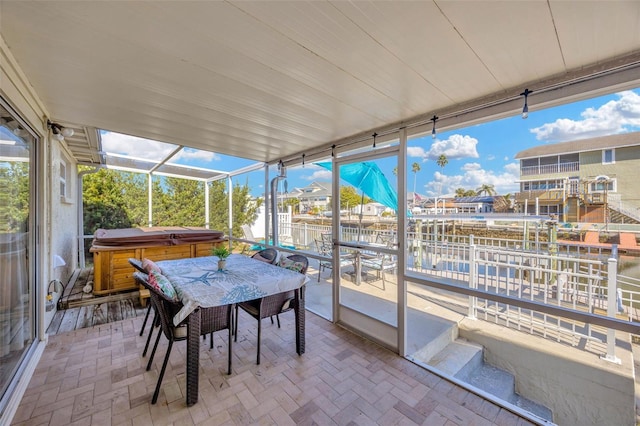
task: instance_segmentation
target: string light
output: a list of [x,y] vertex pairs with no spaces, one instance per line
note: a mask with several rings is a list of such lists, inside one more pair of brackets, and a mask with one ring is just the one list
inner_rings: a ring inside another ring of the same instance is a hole
[[436,121],[440,118],[434,114],[434,116],[430,119],[433,123],[432,132],[432,138],[435,139],[436,137]]
[[335,144],[331,146],[331,157],[334,157],[335,155],[335,150],[336,146]]
[[529,112],[528,108],[528,104],[527,99],[528,101],[528,95],[533,92],[526,88],[525,91],[520,94],[520,96],[524,96],[524,104],[522,112],[522,118],[525,119],[528,117],[528,112]]
[[373,136],[373,147],[375,150],[376,146],[376,138],[378,135],[378,134],[374,132],[372,136]]
[[306,167],[305,166],[305,155],[303,152],[302,157],[302,168]]

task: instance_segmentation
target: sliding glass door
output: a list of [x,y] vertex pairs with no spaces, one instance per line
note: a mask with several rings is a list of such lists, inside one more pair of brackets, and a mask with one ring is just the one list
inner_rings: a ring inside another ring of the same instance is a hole
[[338,256],[341,265],[338,292],[338,321],[343,324],[392,349],[397,349],[398,307],[398,212],[397,179],[395,171],[397,167],[397,145],[386,148],[341,158],[335,162],[334,179],[338,179],[338,193],[340,210],[334,232],[334,265]]
[[34,197],[35,157],[34,152],[35,138],[18,119],[8,106],[0,98],[0,392],[0,413],[4,410],[7,398],[15,384],[28,353],[36,338],[36,317],[33,278],[30,273],[35,263],[34,246]]

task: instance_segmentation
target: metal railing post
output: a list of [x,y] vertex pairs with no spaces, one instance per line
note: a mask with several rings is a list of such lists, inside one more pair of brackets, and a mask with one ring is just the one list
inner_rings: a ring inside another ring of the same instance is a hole
[[[608,258],[608,267],[607,306],[607,316],[613,318],[616,316],[617,304],[617,259],[613,258]],[[607,354],[603,359],[617,364],[621,364],[621,360],[615,356],[615,329],[609,328],[607,331]]]
[[[469,254],[469,286],[473,289],[477,289],[476,260],[476,247],[475,247],[473,235],[470,235]],[[473,296],[469,296],[468,318],[472,319],[476,319],[476,313],[477,297]]]

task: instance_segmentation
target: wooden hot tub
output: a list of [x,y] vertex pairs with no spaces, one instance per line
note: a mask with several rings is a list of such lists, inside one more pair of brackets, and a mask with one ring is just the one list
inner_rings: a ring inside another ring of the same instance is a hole
[[211,255],[212,248],[224,244],[227,240],[223,232],[204,228],[186,227],[149,227],[147,228],[131,228],[110,230],[98,229],[94,234],[94,239],[90,250],[93,254],[94,264],[94,279],[93,294],[99,295],[132,290],[137,290],[138,286],[133,277],[134,268],[129,264],[128,259],[133,257],[140,260],[147,258],[155,261],[205,256]]

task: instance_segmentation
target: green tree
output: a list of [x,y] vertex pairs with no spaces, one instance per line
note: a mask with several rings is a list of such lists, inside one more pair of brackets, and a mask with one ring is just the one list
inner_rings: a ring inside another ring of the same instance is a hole
[[[141,226],[146,226],[148,221],[148,186],[147,175],[117,171],[110,169],[102,169],[95,173],[85,175],[83,181],[84,225],[84,234],[92,234],[99,228],[111,229]],[[154,176],[152,180],[153,217],[152,223],[156,226],[205,226],[205,221],[204,182],[184,179]],[[242,236],[241,225],[254,223],[263,200],[250,197],[250,187],[237,185],[232,188],[233,194],[233,236]],[[210,182],[210,228],[227,232],[229,220],[228,192],[224,181]]]
[[364,201],[362,195],[363,194],[358,193],[356,189],[352,186],[340,186],[340,209],[351,209],[357,205],[369,203],[372,200],[364,195]]
[[0,168],[0,185],[3,189],[0,193],[0,232],[25,232],[27,229],[27,223],[29,215],[29,162],[15,161],[6,161]]
[[415,162],[412,165],[412,171],[414,174],[414,182],[413,191],[415,195],[416,189],[416,185],[417,171],[418,173],[421,169],[419,163]]
[[163,226],[204,226],[206,221],[205,215],[204,182],[194,180],[171,177],[165,178],[165,195],[161,200],[163,204],[163,209],[166,214],[162,222],[158,221],[158,225]]
[[83,179],[83,208],[84,234],[93,234],[98,228],[109,229],[127,228],[133,226],[127,211],[125,199],[126,195],[123,190],[120,172],[101,168],[98,172],[85,175]]
[[[243,237],[241,226],[245,224],[252,224],[256,221],[259,209],[262,205],[264,200],[261,198],[251,198],[250,189],[247,184],[243,185],[236,184],[232,188],[232,206],[233,222],[232,235],[235,237]],[[210,183],[209,195],[210,203],[210,228],[227,231],[229,225],[228,190],[225,180],[215,181]]]
[[283,202],[283,203],[286,209],[287,206],[292,206],[292,210],[293,214],[299,214],[300,212],[300,201],[298,198],[292,197],[290,198],[286,198]]
[[496,191],[493,184],[483,184],[481,187],[476,190],[477,194],[480,195],[485,194],[491,196],[496,195]]
[[457,198],[466,197],[477,196],[476,191],[472,190],[471,189],[467,190],[461,187],[460,187],[455,190],[455,197]]

